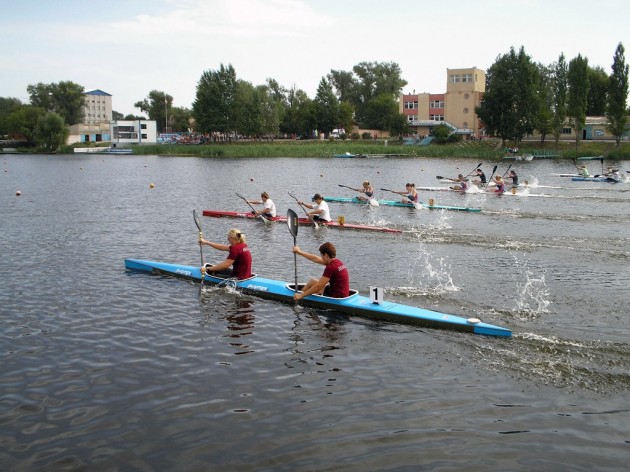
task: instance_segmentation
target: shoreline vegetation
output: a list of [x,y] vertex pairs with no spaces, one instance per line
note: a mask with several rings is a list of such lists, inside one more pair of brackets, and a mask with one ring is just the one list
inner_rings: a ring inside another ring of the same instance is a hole
[[[469,141],[451,144],[422,146],[416,145],[406,145],[398,140],[381,140],[367,141],[359,140],[311,141],[277,140],[265,142],[237,142],[217,144],[194,145],[178,144],[159,144],[134,147],[134,154],[143,155],[193,156],[200,157],[328,157],[346,153],[373,156],[394,155],[403,157],[460,158],[478,158],[502,160],[508,154],[502,146],[500,140],[489,139],[480,141]],[[611,159],[630,159],[630,143],[622,143],[617,152],[614,143],[602,142],[581,142],[576,152],[574,142],[560,142],[556,150],[554,143],[522,142],[518,155],[535,154],[543,155],[550,154],[556,158],[571,159],[588,156],[600,156]]]
[[[515,157],[502,148],[500,140],[490,139],[438,145],[434,144],[426,146],[404,144],[398,140],[308,140],[302,141],[277,139],[270,141],[239,141],[227,143],[197,144],[156,144],[121,146],[117,147],[130,147],[135,155],[152,155],[210,157],[242,157],[261,158],[284,157],[331,157],[337,154],[363,154],[369,156],[381,156],[386,155],[415,158],[420,157],[441,158],[477,158],[502,160],[507,156]],[[574,159],[579,157],[594,156],[615,160],[630,160],[630,142],[623,142],[617,150],[615,143],[605,142],[581,141],[576,152],[575,142],[559,142],[557,149],[553,142],[521,141],[517,156],[531,154],[539,158]],[[59,154],[74,153],[74,146],[63,146]],[[35,151],[29,149],[19,148],[18,153]],[[98,143],[103,147],[107,147],[110,143]],[[98,147],[93,145],[89,146],[79,145],[75,147]],[[509,142],[506,147],[512,147]]]

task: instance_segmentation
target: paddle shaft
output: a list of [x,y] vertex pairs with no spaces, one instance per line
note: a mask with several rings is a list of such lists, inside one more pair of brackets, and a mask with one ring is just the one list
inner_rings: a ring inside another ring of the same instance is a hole
[[[310,219],[310,216],[303,205],[300,202],[297,197],[296,197],[290,192],[287,193],[298,203],[298,204],[302,209],[308,218]],[[317,222],[313,219],[312,220],[314,227],[318,228],[319,226]],[[296,233],[297,235],[297,230]]]
[[[203,245],[201,242],[202,237],[203,239],[203,235],[200,222],[197,215],[196,210],[193,209],[193,217],[196,225],[198,229],[198,233],[200,241],[199,240],[201,268],[202,267],[204,266],[203,249]],[[204,278],[202,273],[201,278],[201,286],[203,286]]]
[[498,166],[495,165],[493,168],[492,174],[491,174],[489,179],[487,181],[485,185],[486,188],[492,180],[492,178],[494,175],[496,171]]
[[[463,177],[468,177],[472,175],[483,163],[481,161],[472,171],[465,176]],[[438,175],[435,177],[439,180],[443,179],[447,179],[451,181],[456,181],[455,179],[447,178],[446,178],[442,176]]]
[[[297,244],[297,239],[298,227],[299,227],[297,214],[292,209],[288,209],[287,214],[287,222],[289,230],[293,237],[294,246],[298,245]],[[297,294],[298,288],[297,260],[297,253],[294,252],[294,290]]]
[[257,217],[261,219],[266,224],[267,224],[269,220],[268,220],[262,215],[257,213],[255,209],[249,202],[246,198],[239,194],[235,192],[235,193],[239,198],[243,199],[252,210],[256,216]]

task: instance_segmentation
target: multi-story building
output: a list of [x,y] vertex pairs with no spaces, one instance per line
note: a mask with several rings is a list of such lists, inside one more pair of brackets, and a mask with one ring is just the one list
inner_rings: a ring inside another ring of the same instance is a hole
[[474,67],[462,69],[447,69],[447,82],[446,93],[440,94],[423,93],[419,94],[402,94],[399,102],[400,112],[405,115],[410,126],[418,136],[426,136],[430,134],[431,129],[443,123],[457,133],[469,137],[480,138],[480,122],[474,110],[476,106],[480,105],[485,89],[485,71]]
[[101,90],[98,89],[83,93],[85,97],[83,109],[83,123],[70,126],[70,134],[68,140],[68,144],[107,141],[111,141],[110,128],[110,123],[112,119],[112,96]]

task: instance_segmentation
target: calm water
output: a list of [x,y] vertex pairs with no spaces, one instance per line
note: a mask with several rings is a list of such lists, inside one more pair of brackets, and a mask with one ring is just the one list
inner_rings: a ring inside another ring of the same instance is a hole
[[[234,192],[254,198],[267,189],[283,215],[294,204],[287,190],[306,200],[313,194],[353,196],[338,184],[357,186],[366,178],[377,188],[403,189],[408,180],[419,186],[440,186],[436,176],[470,172],[477,162],[451,159],[214,159],[118,156],[8,156],[0,156],[0,225],[2,240],[0,299],[1,342],[0,469],[11,471],[56,470],[162,471],[199,470],[625,470],[630,456],[630,184],[575,182],[549,174],[574,171],[570,162],[537,161],[512,164],[522,179],[540,184],[524,196],[467,195],[422,191],[421,196],[441,204],[480,206],[481,214],[330,204],[334,216],[343,215],[347,221],[398,227],[405,233],[393,234],[300,227],[297,244],[313,253],[322,242],[332,240],[351,273],[352,285],[367,295],[368,285],[384,286],[388,299],[483,320],[512,328],[515,337],[507,340],[372,321],[262,300],[223,289],[205,288],[177,279],[126,272],[123,263],[125,256],[197,265],[201,261],[192,209],[249,210]],[[263,225],[256,221],[202,218],[205,238],[223,242],[228,229],[236,226],[246,233],[258,275],[293,280],[292,238],[285,224]],[[299,258],[299,279],[320,275],[321,267]],[[205,247],[205,260],[222,260],[226,254]],[[488,175],[495,163],[482,165]],[[396,197],[381,191],[378,198]],[[499,174],[510,164],[500,162]]]

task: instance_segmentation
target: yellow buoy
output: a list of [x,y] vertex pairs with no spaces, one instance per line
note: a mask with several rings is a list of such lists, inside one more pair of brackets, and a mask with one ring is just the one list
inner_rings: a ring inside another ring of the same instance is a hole
[[150,188],[154,188],[155,187],[153,183],[150,183],[149,187],[150,185]]

